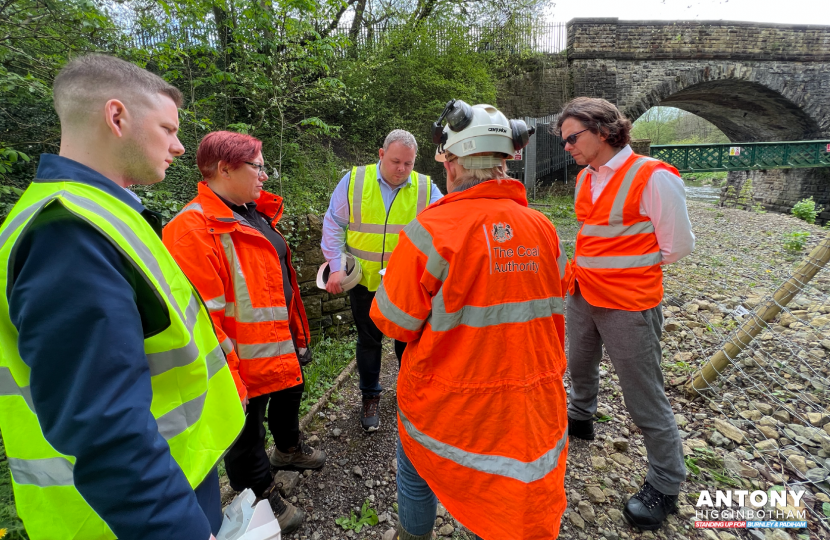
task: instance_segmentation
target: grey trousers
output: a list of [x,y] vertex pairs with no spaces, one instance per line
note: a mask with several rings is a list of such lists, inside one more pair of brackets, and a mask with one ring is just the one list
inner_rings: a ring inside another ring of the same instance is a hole
[[661,306],[639,312],[633,312],[592,306],[582,296],[577,285],[576,293],[567,300],[568,363],[572,386],[567,415],[574,420],[590,419],[596,412],[599,387],[599,367],[604,343],[619,380],[626,406],[635,424],[642,430],[648,455],[649,466],[646,479],[651,485],[666,495],[677,495],[686,475],[682,446],[673,412],[664,391],[661,363],[662,353],[659,341],[662,333],[663,319]]

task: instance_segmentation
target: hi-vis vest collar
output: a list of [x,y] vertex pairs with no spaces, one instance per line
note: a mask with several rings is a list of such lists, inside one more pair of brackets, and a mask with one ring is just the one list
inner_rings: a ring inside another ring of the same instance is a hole
[[[351,214],[354,221],[350,221],[349,230],[355,232],[363,232],[379,234],[398,234],[406,224],[393,224],[377,223],[378,218],[387,218],[385,211],[383,216],[371,214],[366,216],[363,206],[363,196],[365,184],[369,182],[380,182],[380,176],[379,167],[373,166],[356,167],[352,172],[354,182],[353,195],[350,201],[352,208]],[[429,203],[431,193],[429,177],[413,170],[405,185],[398,187],[399,192],[414,183],[418,185],[418,195],[415,210],[415,215],[420,214]],[[393,209],[390,205],[389,213]]]

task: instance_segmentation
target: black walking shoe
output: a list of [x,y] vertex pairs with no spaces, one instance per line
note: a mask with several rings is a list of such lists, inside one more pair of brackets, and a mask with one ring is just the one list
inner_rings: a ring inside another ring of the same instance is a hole
[[362,404],[361,425],[365,432],[373,432],[379,429],[379,407],[380,395],[372,397],[363,397]]
[[646,481],[638,493],[632,496],[626,504],[623,513],[629,524],[643,530],[654,530],[659,529],[668,516],[677,512],[677,506],[678,496],[671,496],[663,494]]
[[595,434],[593,426],[593,419],[581,420],[575,420],[569,417],[568,418],[568,435],[574,437],[585,440],[591,441],[595,439]]

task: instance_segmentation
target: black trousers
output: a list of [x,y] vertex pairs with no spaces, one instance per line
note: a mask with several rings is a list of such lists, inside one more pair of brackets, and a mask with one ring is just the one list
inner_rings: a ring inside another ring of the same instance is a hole
[[304,382],[296,386],[250,399],[246,411],[246,419],[242,433],[225,457],[225,466],[230,485],[236,491],[241,491],[246,488],[251,488],[258,497],[272,482],[269,459],[265,449],[266,430],[264,425],[267,409],[267,421],[276,446],[280,451],[285,452],[298,444],[300,435],[299,422],[299,412],[304,386]]
[[[358,334],[356,349],[356,359],[360,380],[359,387],[364,397],[373,397],[378,395],[384,390],[379,382],[382,352],[382,333],[371,319],[369,315],[375,292],[370,291],[364,286],[358,285],[349,291],[352,311]],[[395,340],[395,351],[399,364],[406,346],[405,342]]]

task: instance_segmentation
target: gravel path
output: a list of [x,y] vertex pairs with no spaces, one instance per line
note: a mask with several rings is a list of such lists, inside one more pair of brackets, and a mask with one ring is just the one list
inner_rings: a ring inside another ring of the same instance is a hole
[[[625,409],[616,375],[606,357],[603,364],[598,416],[607,421],[596,423],[598,436],[595,442],[571,441],[566,479],[568,503],[560,539],[638,538],[730,540],[737,537],[772,540],[830,538],[830,528],[820,522],[822,503],[829,502],[830,444],[830,417],[827,413],[827,366],[824,350],[830,348],[827,332],[830,315],[828,272],[822,272],[736,363],[706,398],[689,401],[681,386],[745,317],[737,307],[752,309],[781,282],[809,249],[827,232],[788,216],[716,208],[700,203],[690,203],[690,214],[697,238],[696,253],[666,271],[664,366],[667,390],[693,470],[681,493],[679,515],[671,516],[665,526],[655,533],[630,529],[621,516],[622,505],[639,487],[646,472],[646,454],[641,435]],[[289,498],[307,509],[307,521],[298,533],[284,536],[287,540],[329,540],[347,538],[378,538],[396,520],[395,455],[396,424],[394,411],[397,364],[390,350],[385,355],[382,372],[381,429],[370,436],[363,433],[358,422],[360,399],[354,374],[306,430],[313,445],[327,450],[329,464],[321,471],[301,475]],[[695,505],[699,491],[731,488],[766,491],[773,486],[804,487],[808,490],[797,510],[808,510],[809,529],[712,531],[694,529]],[[367,499],[382,521],[357,533],[336,526],[335,519],[358,510]],[[443,538],[472,539],[440,506],[435,531]],[[802,254],[790,254],[783,249],[783,234],[798,230],[812,233]]]

